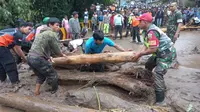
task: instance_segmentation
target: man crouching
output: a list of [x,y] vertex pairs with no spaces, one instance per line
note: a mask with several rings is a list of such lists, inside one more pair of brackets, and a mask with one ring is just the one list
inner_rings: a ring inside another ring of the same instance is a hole
[[48,27],[45,28],[41,30],[39,34],[36,37],[34,41],[30,50],[27,58],[29,66],[33,69],[34,73],[37,75],[37,79],[36,86],[34,94],[36,96],[40,94],[39,90],[40,90],[41,85],[46,79],[48,86],[49,84],[52,88],[48,91],[51,91],[52,94],[56,92],[58,88],[58,77],[57,73],[50,62],[49,63],[51,54],[53,53],[61,57],[65,55],[63,54],[62,54],[58,44],[58,37],[57,32],[59,31],[60,27],[59,28],[60,23],[59,19],[53,17],[48,20],[47,25]]

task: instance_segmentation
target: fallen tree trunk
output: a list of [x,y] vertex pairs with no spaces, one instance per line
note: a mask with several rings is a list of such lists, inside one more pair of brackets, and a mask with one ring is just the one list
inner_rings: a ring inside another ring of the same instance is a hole
[[0,94],[0,104],[4,105],[5,106],[12,107],[14,108],[23,110],[27,112],[97,112],[97,110],[90,109],[78,107],[76,107],[64,105],[59,104],[51,102],[46,102],[32,97],[24,96],[20,96],[16,94],[12,93],[6,93],[4,94]]
[[133,52],[116,52],[114,53],[108,53],[92,54],[88,54],[74,55],[65,57],[53,58],[53,60],[52,60],[54,65],[59,65],[76,64],[84,64],[91,63],[89,64],[98,63],[111,63],[128,62],[133,62],[137,60],[133,60],[134,54],[133,56]]
[[[101,84],[107,84],[116,86],[121,88],[129,92],[133,95],[136,96],[143,98],[147,98],[146,99],[149,104],[153,104],[155,101],[155,97],[154,90],[152,87],[148,86],[140,80],[152,80],[150,79],[140,79],[138,78],[138,80],[135,78],[137,77],[133,75],[126,75],[119,73],[104,73],[106,74],[98,73],[85,73],[83,72],[79,74],[76,73],[72,75],[68,75],[64,72],[66,71],[60,71],[58,72],[59,76],[59,82],[61,85],[69,82],[73,82],[74,85],[76,81],[77,82],[82,82],[88,83],[86,85],[81,88],[91,86],[96,83]],[[133,71],[135,75],[139,75],[140,74],[135,72],[137,71]],[[140,77],[141,78],[141,76],[136,76],[138,77]],[[80,83],[82,84],[84,83]]]

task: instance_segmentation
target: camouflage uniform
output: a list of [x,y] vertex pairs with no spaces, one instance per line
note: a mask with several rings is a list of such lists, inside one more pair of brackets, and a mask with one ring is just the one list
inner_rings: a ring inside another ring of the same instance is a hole
[[180,11],[176,10],[175,9],[174,13],[171,13],[168,18],[167,27],[167,34],[168,36],[172,41],[174,44],[176,40],[174,40],[174,36],[177,30],[178,26],[178,24],[183,22],[182,17],[182,13]]
[[33,69],[34,73],[38,76],[37,81],[38,84],[44,84],[42,83],[46,80],[48,85],[49,84],[52,88],[52,90],[57,89],[58,85],[58,77],[57,73],[54,69],[52,65],[48,60],[50,59],[50,57],[52,54],[53,53],[57,55],[61,54],[61,52],[58,43],[57,33],[53,32],[51,28],[48,27],[40,31],[42,32],[38,34],[35,39],[30,50],[27,58],[29,66]]
[[145,65],[145,68],[151,71],[154,69],[154,84],[155,82],[154,88],[155,86],[156,100],[158,102],[162,102],[164,99],[165,88],[164,75],[166,74],[167,70],[170,66],[172,62],[173,57],[177,56],[176,55],[176,51],[170,38],[161,30],[156,26],[153,24],[152,24],[147,31],[143,31],[142,35],[144,39],[144,43],[147,48],[158,47],[158,49],[148,60]]

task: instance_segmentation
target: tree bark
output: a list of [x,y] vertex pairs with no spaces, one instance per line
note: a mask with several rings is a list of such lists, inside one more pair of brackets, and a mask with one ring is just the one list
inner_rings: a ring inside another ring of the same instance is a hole
[[2,104],[2,105],[18,109],[23,110],[27,112],[97,112],[97,110],[90,109],[78,107],[69,106],[65,105],[58,104],[56,103],[43,101],[36,98],[31,97],[27,96],[22,96],[12,93],[3,93],[5,94],[0,94],[0,104]]
[[53,58],[53,64],[55,65],[59,65],[76,64],[84,64],[91,63],[89,64],[100,63],[111,63],[128,62],[133,62],[137,60],[133,60],[133,56],[134,58],[133,52],[116,52],[114,53],[108,53],[92,54],[88,54],[74,55],[65,57]]

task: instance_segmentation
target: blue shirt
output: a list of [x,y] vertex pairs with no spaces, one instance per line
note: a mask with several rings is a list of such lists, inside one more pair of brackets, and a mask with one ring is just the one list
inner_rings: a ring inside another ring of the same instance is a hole
[[106,37],[104,37],[103,43],[99,45],[95,43],[95,41],[93,37],[92,37],[88,39],[86,43],[85,49],[85,53],[88,54],[90,54],[101,53],[106,45],[113,47],[115,45],[113,41],[110,39]]

